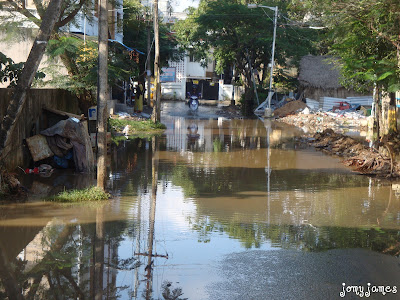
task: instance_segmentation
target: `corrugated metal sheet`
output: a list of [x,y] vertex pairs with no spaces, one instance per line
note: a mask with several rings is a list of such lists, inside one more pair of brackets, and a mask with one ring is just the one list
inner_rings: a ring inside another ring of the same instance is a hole
[[373,96],[364,96],[362,97],[347,97],[347,101],[352,104],[356,104],[365,105],[371,106],[373,102]]
[[345,101],[353,105],[358,104],[364,106],[371,106],[373,101],[373,97],[371,96],[361,96],[357,97],[338,98],[328,97],[322,97],[321,99],[322,105],[322,109],[323,111],[327,111],[333,108],[333,106],[337,106],[339,102],[341,102]]
[[326,97],[322,97],[322,109],[323,111],[327,111],[333,108],[333,106],[337,106],[339,102],[347,101],[347,99],[340,98]]
[[320,107],[320,102],[312,99],[306,98],[306,102],[307,106],[311,108],[311,109],[318,110]]

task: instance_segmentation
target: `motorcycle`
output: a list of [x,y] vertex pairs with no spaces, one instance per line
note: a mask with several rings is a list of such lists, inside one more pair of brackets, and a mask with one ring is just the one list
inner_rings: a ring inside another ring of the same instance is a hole
[[199,96],[195,94],[193,94],[193,95],[188,92],[188,99],[189,97],[188,103],[190,110],[194,112],[195,110],[196,112],[199,106]]

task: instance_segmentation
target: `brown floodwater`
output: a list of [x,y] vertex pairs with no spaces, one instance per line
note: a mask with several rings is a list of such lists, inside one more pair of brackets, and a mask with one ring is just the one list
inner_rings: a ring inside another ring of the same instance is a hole
[[[33,196],[27,203],[3,204],[0,211],[0,298],[59,299],[175,299],[166,295],[184,294],[178,299],[338,299],[345,286],[390,286],[390,292],[386,291],[385,299],[396,298],[393,287],[399,288],[400,214],[400,190],[394,182],[358,175],[342,165],[339,158],[329,157],[299,142],[300,130],[280,123],[260,120],[229,120],[217,117],[215,107],[201,106],[196,114],[189,114],[183,103],[167,103],[163,105],[162,120],[167,126],[165,133],[156,138],[120,140],[113,146],[109,157],[107,186],[114,196],[112,200],[101,203],[57,204],[41,201],[41,196],[72,188],[81,188],[95,184],[93,176],[57,170],[49,179],[28,175],[22,179]],[[349,289],[345,297],[357,297]],[[373,298],[382,294],[376,291]]]

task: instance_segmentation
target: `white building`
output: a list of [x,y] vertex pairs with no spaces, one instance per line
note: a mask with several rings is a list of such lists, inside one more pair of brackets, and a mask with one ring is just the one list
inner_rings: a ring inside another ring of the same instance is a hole
[[[203,89],[214,85],[216,80],[214,73],[215,67],[215,62],[210,58],[207,62],[207,67],[202,66],[202,63],[194,60],[193,56],[188,53],[182,60],[178,62],[170,61],[168,68],[162,68],[161,79],[161,90],[163,99],[185,100],[187,92],[190,90],[191,84],[200,84],[200,91],[204,99],[204,92],[208,93]],[[175,13],[168,11],[167,19],[164,15],[164,22],[174,23],[187,17],[186,13],[182,12]],[[214,100],[218,100],[218,91],[212,92]],[[218,82],[217,84],[211,89],[216,89]],[[171,7],[168,4],[164,7]],[[168,0],[161,2],[169,2]]]

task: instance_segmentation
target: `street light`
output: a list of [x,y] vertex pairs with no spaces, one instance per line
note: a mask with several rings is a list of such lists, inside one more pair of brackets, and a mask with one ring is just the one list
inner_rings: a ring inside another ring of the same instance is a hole
[[277,20],[278,14],[278,7],[273,7],[256,4],[248,4],[248,8],[250,9],[259,7],[262,8],[267,8],[275,12],[274,19],[274,26],[273,39],[272,50],[271,61],[270,78],[269,89],[268,100],[267,104],[268,104],[267,108],[265,110],[265,116],[267,117],[271,117],[272,115],[271,107],[272,89],[273,76],[274,62],[275,45],[276,37]]

